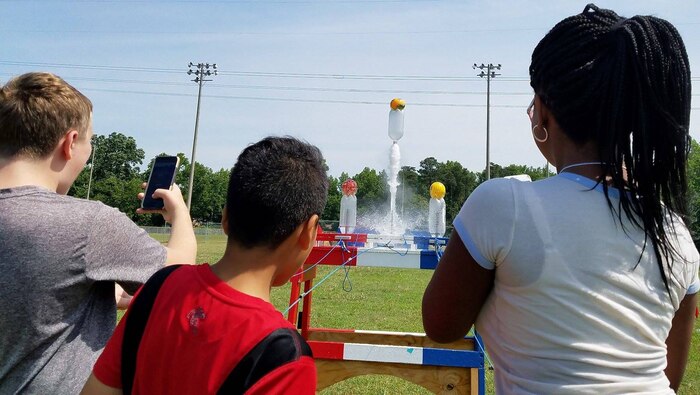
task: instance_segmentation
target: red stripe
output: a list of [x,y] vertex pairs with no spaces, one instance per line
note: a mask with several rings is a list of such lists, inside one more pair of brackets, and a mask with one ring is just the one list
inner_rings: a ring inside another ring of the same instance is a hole
[[347,329],[327,328],[319,328],[313,327],[315,328],[309,328],[309,332],[333,333],[353,333],[356,331],[353,329]]
[[312,350],[314,358],[323,359],[343,360],[344,352],[344,343],[333,342],[313,341],[307,341]]
[[357,260],[356,258],[357,254],[357,247],[349,247],[347,252],[339,247],[321,246],[316,246],[311,251],[305,263],[310,264],[335,265],[336,266],[341,265],[347,261],[350,260],[345,266],[356,266]]

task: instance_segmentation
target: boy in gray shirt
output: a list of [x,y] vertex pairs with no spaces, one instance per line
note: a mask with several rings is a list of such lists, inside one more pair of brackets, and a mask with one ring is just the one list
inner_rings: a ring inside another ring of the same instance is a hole
[[188,210],[176,185],[170,190],[158,189],[153,197],[163,198],[165,208],[161,213],[172,226],[172,234],[166,247],[151,238],[124,214],[99,202],[65,196],[91,154],[92,120],[92,104],[85,96],[57,76],[47,73],[28,73],[11,80],[0,89],[0,279],[0,394],[27,393],[74,394],[79,392],[90,373],[93,365],[114,329],[116,319],[115,281],[128,292],[133,292],[162,266],[171,263],[193,263],[196,255],[196,243]]

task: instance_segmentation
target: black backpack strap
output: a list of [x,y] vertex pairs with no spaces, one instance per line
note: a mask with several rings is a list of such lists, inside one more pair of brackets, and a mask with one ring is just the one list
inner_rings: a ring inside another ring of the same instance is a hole
[[122,344],[121,374],[122,390],[124,395],[130,395],[132,391],[136,367],[137,352],[150,314],[156,298],[161,287],[167,278],[171,273],[183,265],[170,265],[156,272],[143,286],[137,298],[134,299],[129,307],[128,316],[126,319]]
[[295,330],[287,328],[281,328],[274,331],[257,344],[253,349],[244,356],[231,372],[219,389],[218,394],[243,394],[268,373],[288,363],[299,360],[303,356],[312,357],[311,349],[301,335]]

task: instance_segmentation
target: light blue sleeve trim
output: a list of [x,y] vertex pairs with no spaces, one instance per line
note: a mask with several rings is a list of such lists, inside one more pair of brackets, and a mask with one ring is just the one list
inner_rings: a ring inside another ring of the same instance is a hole
[[490,270],[494,270],[496,264],[486,259],[480,252],[473,240],[470,236],[464,224],[457,218],[453,223],[454,227],[468,251],[472,257],[479,265],[485,269]]
[[689,287],[686,293],[686,295],[689,295],[697,293],[700,291],[700,281],[697,276],[692,284]]
[[[601,193],[604,193],[604,189],[602,184],[583,176],[574,173],[564,172],[557,175],[558,177],[562,177],[577,183],[586,187],[590,189],[595,190]],[[620,193],[618,189],[613,187],[608,187],[608,192],[609,196],[616,199],[620,199]]]

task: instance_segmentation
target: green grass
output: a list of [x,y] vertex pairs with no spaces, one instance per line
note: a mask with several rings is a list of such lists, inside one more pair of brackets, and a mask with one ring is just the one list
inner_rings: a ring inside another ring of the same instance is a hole
[[[415,332],[422,332],[420,305],[423,292],[432,274],[432,271],[388,268],[349,268],[347,279],[343,269],[337,271],[313,292],[312,326],[316,327]],[[324,390],[321,394],[428,394],[428,392],[417,385],[389,376],[361,376],[344,381]],[[700,320],[695,326],[688,365],[679,394],[687,395],[700,394]],[[226,244],[224,236],[198,236],[199,245],[198,262],[215,263],[223,253]],[[279,311],[284,311],[289,304],[289,285],[273,289],[272,297],[273,303]],[[317,276],[317,282],[334,269],[333,267],[320,267]],[[487,371],[487,393],[493,393],[492,372]],[[154,235],[161,241],[166,240],[160,235]]]

